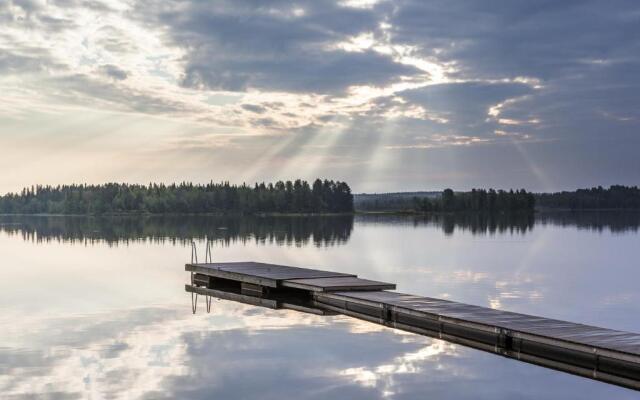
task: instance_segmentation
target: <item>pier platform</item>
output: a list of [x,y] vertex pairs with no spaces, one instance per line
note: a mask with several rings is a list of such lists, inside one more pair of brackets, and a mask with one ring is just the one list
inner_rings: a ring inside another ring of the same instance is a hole
[[394,292],[395,284],[359,278],[355,275],[321,270],[251,262],[227,263],[186,264],[185,270],[191,273],[191,283],[184,286],[187,292],[226,299],[272,308],[285,308],[322,315],[338,313],[399,329],[433,337],[530,363],[633,389],[640,390],[640,334],[627,332],[459,303],[451,301]]

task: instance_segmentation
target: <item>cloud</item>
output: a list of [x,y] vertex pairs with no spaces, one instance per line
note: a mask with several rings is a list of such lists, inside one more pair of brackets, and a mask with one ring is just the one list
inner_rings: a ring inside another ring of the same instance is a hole
[[0,18],[4,19],[8,26],[18,26],[39,31],[44,31],[50,33],[58,33],[79,27],[73,19],[62,16],[55,16],[47,14],[47,6],[46,2],[34,0],[9,0],[0,6]]
[[400,3],[389,21],[394,40],[418,46],[423,53],[430,54],[436,53],[439,58],[454,61],[463,76],[500,78],[504,77],[531,76],[548,79],[558,74],[570,73],[581,69],[581,61],[623,55],[629,47],[638,48],[637,38],[629,32],[637,32],[638,4],[633,1],[615,1],[615,6],[597,1],[542,1],[533,3],[526,1],[462,1],[454,4],[441,0],[427,2],[408,0]]
[[183,101],[170,99],[160,95],[155,95],[143,90],[138,90],[132,87],[116,85],[110,82],[105,82],[84,74],[73,74],[49,78],[44,83],[58,89],[56,96],[68,104],[82,104],[90,101],[97,106],[106,104],[114,109],[124,111],[134,111],[143,113],[156,114],[188,113],[194,111],[193,106]]
[[390,149],[429,149],[448,146],[468,146],[478,144],[485,144],[490,142],[492,140],[476,136],[452,135],[440,135],[436,134],[428,137],[415,137],[415,143],[404,145],[390,145],[385,148]]
[[105,64],[107,65],[103,65],[99,68],[102,73],[111,78],[115,80],[125,80],[128,76],[129,74],[124,70],[114,65],[110,64]]
[[267,108],[259,105],[248,104],[245,104],[241,105],[241,107],[246,110],[251,112],[261,114],[267,111]]
[[484,125],[490,108],[509,99],[515,98],[529,94],[533,92],[532,87],[524,83],[471,81],[459,83],[447,83],[427,86],[422,88],[404,91],[396,94],[411,103],[416,103],[446,120],[457,129],[474,129],[480,125]]
[[97,33],[96,44],[111,53],[118,54],[130,54],[140,49],[139,47],[127,33],[120,28],[109,25],[104,25],[99,28],[96,33]]
[[[615,6],[596,1],[532,2],[522,1],[496,2],[459,2],[452,4],[443,1],[423,2],[409,0],[401,3],[389,21],[392,41],[415,46],[421,54],[435,56],[445,62],[452,62],[456,65],[452,78],[475,81],[514,81],[538,88],[535,92],[526,93],[526,85],[480,84],[475,92],[481,95],[483,91],[501,103],[500,116],[506,125],[511,121],[539,121],[540,127],[536,133],[543,136],[573,140],[581,137],[585,132],[612,126],[603,115],[620,115],[623,119],[635,115],[632,110],[639,100],[635,89],[640,67],[640,5],[632,1],[616,1]],[[445,86],[444,91],[431,97],[436,103],[444,101],[451,95]],[[451,102],[458,113],[460,104],[468,104],[465,96],[459,96]],[[506,98],[500,99],[497,92],[508,90],[517,90]],[[517,102],[512,98],[530,94]]]
[[263,2],[241,1],[223,1],[214,3],[192,2],[157,2],[150,0],[141,4],[139,18],[148,18],[148,10],[157,9],[156,22],[166,27],[166,34],[172,44],[187,50],[182,85],[192,88],[237,91],[252,89],[295,92],[336,93],[355,85],[386,85],[403,77],[420,72],[415,68],[395,62],[391,57],[372,51],[352,52],[331,48],[333,44],[364,32],[378,29],[378,16],[373,11],[343,7],[332,1],[277,1]]
[[[478,164],[490,163],[505,182],[519,182],[527,188],[558,189],[569,186],[637,182],[640,159],[630,151],[639,145],[640,5],[633,0],[616,0],[611,4],[598,1],[441,1],[222,0],[217,2],[165,0],[107,1],[59,0],[47,1],[0,1],[0,118],[26,117],[36,109],[59,113],[62,126],[78,109],[143,114],[201,126],[212,137],[221,132],[231,135],[215,142],[215,148],[234,149],[233,159],[245,166],[257,154],[273,154],[273,163],[284,168],[306,168],[322,174],[339,174],[357,187],[373,187],[364,180],[386,175],[398,185],[394,190],[424,185],[429,174],[399,178],[394,163],[411,162],[408,168],[425,170],[446,153],[466,160],[448,167],[467,170],[452,174],[450,186],[481,186]],[[555,177],[557,187],[540,187],[540,182],[519,170],[530,167]],[[505,154],[509,168],[487,161],[487,155]],[[188,134],[176,132],[174,136],[189,142]],[[303,163],[304,157],[315,157],[316,163]]]
[[50,68],[60,67],[60,64],[55,61],[47,50],[39,48],[33,48],[26,47],[17,49],[0,49],[0,73],[15,75],[28,73],[43,72]]

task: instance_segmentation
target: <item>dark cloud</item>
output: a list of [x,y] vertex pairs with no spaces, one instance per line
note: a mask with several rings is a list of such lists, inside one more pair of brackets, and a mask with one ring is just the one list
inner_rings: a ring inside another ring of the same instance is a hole
[[[609,3],[594,1],[544,1],[540,2],[516,1],[468,1],[455,3],[406,1],[399,5],[391,19],[393,40],[418,46],[423,54],[433,55],[435,47],[439,49],[437,57],[444,61],[453,61],[458,69],[457,76],[469,79],[497,79],[529,77],[538,79],[542,87],[521,101],[513,102],[502,109],[500,117],[515,120],[539,119],[540,124],[535,133],[545,137],[567,140],[580,140],[588,131],[597,136],[605,131],[622,139],[629,128],[638,129],[637,107],[640,102],[637,88],[640,75],[640,4],[633,1],[616,1]],[[461,104],[468,103],[464,97],[453,101],[450,108],[458,113]],[[431,101],[439,102],[442,93],[431,97]],[[493,85],[494,89],[503,89],[502,85]]]
[[265,107],[273,109],[280,109],[285,106],[285,104],[281,102],[277,102],[268,102],[261,104]]
[[36,0],[9,0],[9,2],[25,11],[27,13],[32,13],[41,9],[42,7],[42,3]]
[[457,62],[462,74],[469,76],[498,78],[520,76],[533,76],[548,79],[560,74],[580,73],[584,60],[625,58],[634,53],[638,54],[638,40],[640,33],[638,26],[640,5],[633,0],[608,2],[592,1],[557,1],[549,0],[533,2],[524,0],[478,1],[469,0],[452,3],[442,0],[425,2],[409,0],[399,3],[390,20],[394,41],[419,46],[423,54],[435,54],[435,49],[439,49],[438,58]]
[[272,118],[268,117],[262,117],[264,118],[260,118],[252,119],[251,122],[254,126],[256,126],[268,128],[273,127],[277,127],[278,125],[277,121]]
[[46,71],[51,68],[61,68],[64,66],[55,61],[48,50],[40,48],[26,47],[14,49],[4,49],[0,47],[0,72],[4,74],[21,74]]
[[58,33],[70,29],[79,27],[72,19],[56,16],[49,15],[46,2],[32,0],[10,0],[0,5],[0,20],[2,20],[9,26],[25,28],[36,31],[42,31],[50,33]]
[[[609,3],[594,1],[465,1],[453,3],[442,1],[405,1],[398,5],[390,20],[394,42],[416,45],[424,55],[436,55],[441,61],[453,61],[459,70],[456,75],[469,79],[500,79],[524,76],[540,79],[545,88],[537,95],[545,97],[545,103],[552,99],[547,97],[551,93],[559,94],[564,101],[574,93],[574,98],[582,98],[591,88],[597,91],[590,97],[600,103],[615,102],[617,92],[637,80],[640,69],[640,4],[633,1],[616,1]],[[610,95],[604,96],[603,87]]]
[[121,353],[130,348],[129,344],[125,342],[116,342],[111,344],[104,347],[100,353],[100,357],[105,359],[112,358],[117,358]]
[[236,1],[177,3],[157,2],[150,0],[142,3],[139,17],[148,20],[148,10],[156,9],[160,10],[155,16],[157,23],[166,28],[167,37],[175,44],[187,50],[183,85],[194,88],[242,91],[250,88],[277,91],[327,93],[340,92],[352,85],[385,85],[405,75],[415,75],[419,70],[395,62],[388,56],[371,51],[347,52],[331,46],[358,34],[379,30],[380,16],[370,10],[361,10],[343,7],[332,1],[272,1],[268,2]]
[[115,80],[124,80],[129,76],[128,72],[114,65],[111,64],[101,65],[100,70],[101,72],[108,77]]
[[267,108],[259,105],[249,104],[244,104],[240,106],[246,110],[251,112],[260,114],[266,112],[267,110]]
[[316,93],[339,92],[353,85],[385,85],[401,75],[416,73],[414,69],[394,63],[386,57],[373,52],[359,53],[349,53],[342,51],[299,52],[295,54],[290,54],[285,58],[278,57],[248,60],[240,58],[209,62],[216,58],[206,49],[193,55],[186,69],[183,84],[189,87],[241,91],[251,88],[297,92],[312,92]]
[[489,108],[503,102],[508,99],[515,98],[532,93],[533,89],[529,85],[518,83],[463,82],[465,83],[451,83],[432,85],[417,89],[405,91],[398,94],[402,98],[412,103],[421,105],[430,112],[434,112],[437,116],[448,119],[451,124],[455,124],[457,129],[466,129],[485,124],[488,116]]

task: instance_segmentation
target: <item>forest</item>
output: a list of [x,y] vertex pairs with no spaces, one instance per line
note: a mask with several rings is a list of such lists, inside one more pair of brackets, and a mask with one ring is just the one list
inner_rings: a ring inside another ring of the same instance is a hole
[[415,212],[419,213],[471,211],[476,212],[503,212],[545,210],[573,210],[640,209],[640,188],[633,186],[613,185],[608,188],[597,187],[552,193],[532,193],[523,189],[515,190],[474,189],[468,192],[455,192],[449,188],[440,193],[428,192],[402,193],[370,194],[356,194],[354,202],[357,211],[372,212]]
[[514,191],[496,190],[474,189],[469,192],[455,192],[451,189],[446,189],[440,193],[423,192],[411,197],[402,194],[394,195],[356,195],[356,210],[361,211],[400,212],[430,213],[435,212],[500,212],[533,211],[535,204],[535,199],[533,194],[522,189]]
[[449,188],[439,192],[419,192],[368,194],[353,195],[347,182],[316,179],[311,185],[306,181],[298,179],[294,181],[234,185],[227,182],[202,184],[185,183],[165,185],[153,183],[146,185],[111,183],[100,185],[87,185],[35,186],[23,189],[20,193],[10,193],[0,197],[0,214],[63,214],[86,215],[123,214],[200,214],[204,213],[223,214],[313,214],[367,212],[407,212],[411,213],[470,212],[509,212],[532,211],[536,209],[640,209],[640,189],[636,186],[613,185],[608,188],[598,187],[553,193],[531,193],[523,189],[515,190],[473,189],[467,192],[456,192]]
[[543,193],[536,196],[537,203],[540,208],[552,208],[578,210],[583,209],[636,209],[640,208],[640,188],[633,186],[613,185],[606,189],[601,186],[585,189],[580,189],[570,192],[566,191],[553,193]]
[[524,189],[513,191],[497,190],[473,189],[469,192],[455,192],[451,189],[445,189],[440,197],[435,199],[425,198],[416,202],[415,210],[422,212],[444,212],[461,211],[484,212],[504,212],[527,211],[533,211],[535,206],[535,198],[533,194],[525,191]]
[[227,182],[200,184],[186,183],[165,185],[152,183],[147,185],[109,183],[101,185],[86,185],[38,186],[23,189],[20,193],[11,193],[0,197],[0,214],[87,214],[92,215],[138,213],[163,214],[168,213],[236,213],[247,214],[270,213],[349,213],[353,211],[353,196],[348,183],[337,181],[316,179],[311,186],[307,181],[298,179],[294,181],[279,181],[274,184],[257,183],[253,186],[241,185],[232,185]]

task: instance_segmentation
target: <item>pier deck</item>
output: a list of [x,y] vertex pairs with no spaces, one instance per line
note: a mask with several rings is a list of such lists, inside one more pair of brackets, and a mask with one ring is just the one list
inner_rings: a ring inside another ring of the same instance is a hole
[[[191,285],[186,285],[186,291],[276,308],[288,308],[319,314],[326,312],[340,313],[391,327],[442,339],[511,358],[634,389],[640,390],[640,334],[620,331],[443,300],[388,291],[395,288],[394,284],[361,279],[355,275],[278,265],[245,262],[236,263],[187,264],[185,269],[193,274]],[[223,297],[225,292],[232,295]]]
[[230,262],[226,263],[187,264],[185,270],[217,278],[226,279],[276,288],[285,280],[296,279],[328,278],[333,277],[355,277],[355,275],[326,271],[271,264],[252,262]]

